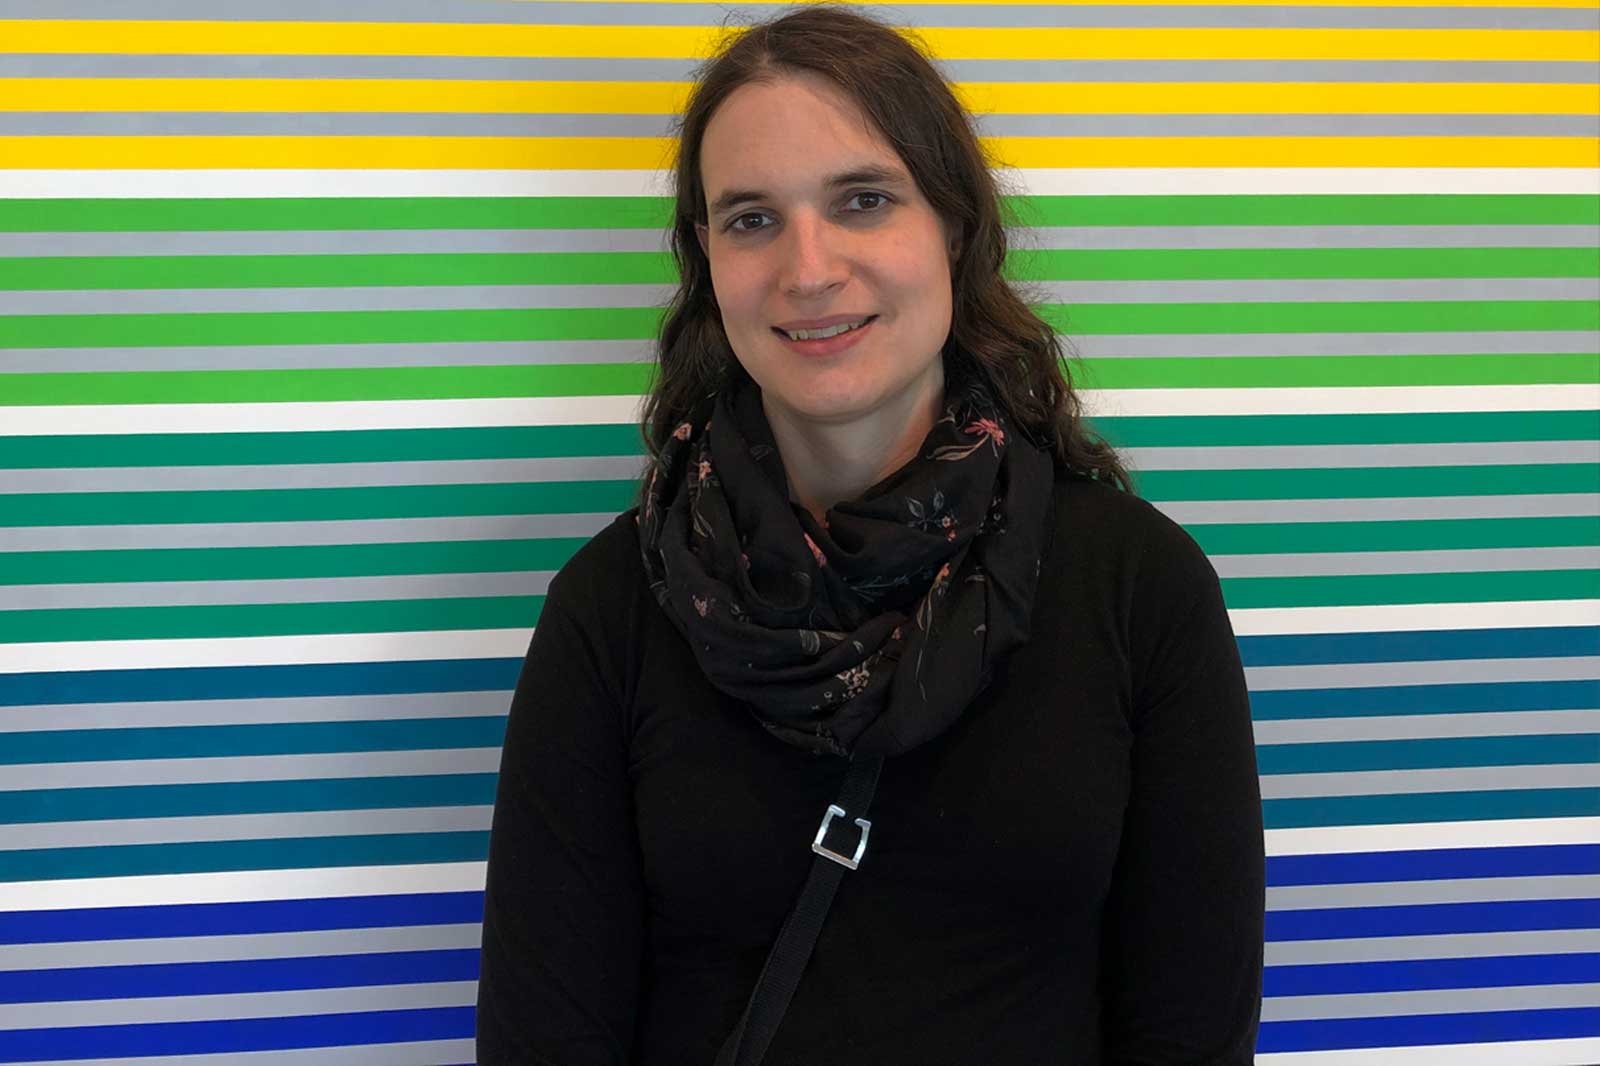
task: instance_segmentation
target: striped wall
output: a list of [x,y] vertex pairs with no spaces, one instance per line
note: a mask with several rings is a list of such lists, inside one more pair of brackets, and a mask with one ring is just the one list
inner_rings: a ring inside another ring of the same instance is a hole
[[[632,423],[672,265],[664,253],[663,134],[728,8],[703,3],[510,0],[0,0],[0,1062],[433,1066],[469,1062],[483,867],[504,711],[550,576],[632,498],[642,448]],[[1220,572],[1252,689],[1268,838],[1268,939],[1260,1062],[1274,1066],[1563,1066],[1600,1061],[1600,18],[1595,0],[1134,2],[881,4],[870,11],[918,30],[975,113],[1007,183],[1017,249],[1008,268],[1080,353],[1090,410],[1139,471],[1140,491],[1193,532]]]

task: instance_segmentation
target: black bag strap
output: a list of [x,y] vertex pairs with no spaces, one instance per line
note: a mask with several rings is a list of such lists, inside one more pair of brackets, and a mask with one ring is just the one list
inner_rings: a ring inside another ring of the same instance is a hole
[[[741,1019],[724,1044],[716,1060],[716,1066],[759,1066],[791,1002],[845,870],[855,870],[866,850],[871,824],[865,817],[875,793],[883,761],[882,757],[852,762],[844,778],[837,801],[828,808],[811,848],[816,856],[806,882],[772,948]],[[831,829],[841,822],[860,831],[854,846],[846,852],[833,851],[826,843]]]

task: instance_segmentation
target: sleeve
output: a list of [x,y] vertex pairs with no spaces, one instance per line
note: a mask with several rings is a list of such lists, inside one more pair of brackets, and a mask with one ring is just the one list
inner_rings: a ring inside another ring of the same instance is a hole
[[1188,534],[1171,524],[1148,552],[1133,596],[1129,626],[1133,681],[1131,789],[1103,927],[1102,948],[1104,1063],[1108,1066],[1234,1066],[1253,1063],[1260,1011],[1264,924],[1264,843],[1259,784],[1245,679],[1216,573]]
[[509,712],[490,838],[476,1017],[476,1049],[478,1066],[616,1066],[630,1062],[641,961],[643,891],[628,769],[623,711],[616,678],[563,606],[558,573],[537,624]]

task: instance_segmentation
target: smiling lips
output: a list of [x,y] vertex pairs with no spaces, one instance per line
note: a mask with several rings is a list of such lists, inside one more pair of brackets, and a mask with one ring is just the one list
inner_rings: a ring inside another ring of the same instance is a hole
[[811,340],[826,339],[865,325],[877,317],[876,315],[858,315],[854,316],[833,316],[829,318],[802,322],[792,322],[773,327],[775,332],[779,332],[791,340]]

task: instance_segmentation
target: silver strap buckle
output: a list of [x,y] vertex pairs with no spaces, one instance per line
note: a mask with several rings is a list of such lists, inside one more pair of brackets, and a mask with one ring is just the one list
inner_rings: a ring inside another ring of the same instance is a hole
[[833,819],[846,817],[847,812],[836,804],[830,804],[811,847],[812,852],[831,860],[851,870],[857,869],[867,847],[871,824],[869,820],[861,818],[854,819],[855,825],[860,828],[860,836],[853,856],[846,856],[825,846],[823,842]]

